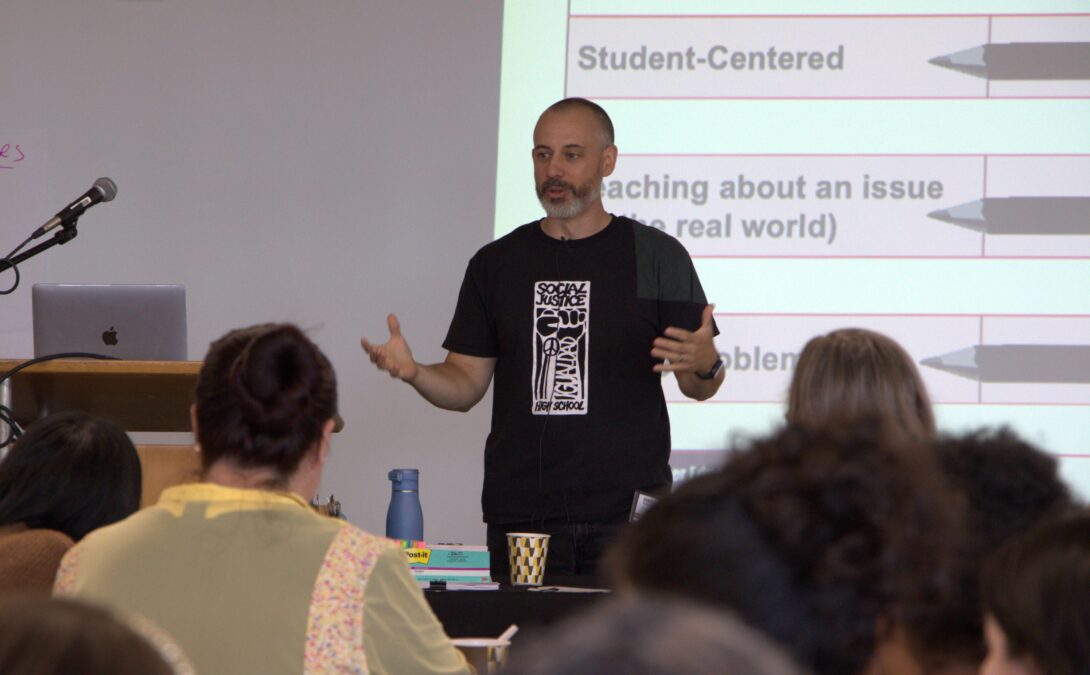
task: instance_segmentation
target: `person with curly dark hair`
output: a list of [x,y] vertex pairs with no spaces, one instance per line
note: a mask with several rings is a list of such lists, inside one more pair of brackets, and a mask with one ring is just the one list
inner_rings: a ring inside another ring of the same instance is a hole
[[820,675],[858,675],[872,667],[879,643],[891,637],[894,627],[906,620],[901,610],[941,594],[946,582],[945,571],[958,524],[956,505],[945,488],[931,454],[881,428],[880,423],[853,420],[846,423],[831,422],[822,427],[790,426],[733,452],[721,470],[694,478],[660,501],[626,533],[609,555],[609,570],[619,588],[629,591],[677,594],[728,609],[787,648],[799,662]]
[[1068,516],[1050,519],[1006,543],[987,562],[982,581],[982,599],[988,654],[980,670],[980,675],[1090,675],[1090,512],[1081,510]]
[[966,502],[966,527],[958,548],[954,571],[957,581],[939,602],[932,602],[913,613],[913,619],[905,625],[906,647],[921,672],[948,675],[975,675],[986,653],[980,610],[979,577],[985,559],[1007,540],[1045,519],[1073,508],[1075,503],[1067,486],[1060,477],[1055,459],[1005,428],[997,430],[982,430],[958,436],[944,436],[936,445],[940,465],[948,481]]
[[929,396],[915,363],[900,344],[889,337],[874,331],[857,328],[843,328],[813,338],[804,346],[794,370],[788,393],[786,419],[790,423],[819,427],[832,417],[861,419],[877,417],[908,435],[927,440],[935,438],[936,428]]

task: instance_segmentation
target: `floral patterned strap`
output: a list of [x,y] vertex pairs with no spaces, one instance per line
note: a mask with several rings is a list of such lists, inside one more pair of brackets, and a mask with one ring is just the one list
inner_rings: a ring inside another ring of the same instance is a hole
[[367,673],[368,669],[363,639],[364,591],[367,579],[378,555],[394,544],[386,540],[369,535],[351,526],[344,526],[335,536],[318,574],[309,608],[304,660],[304,673],[350,672]]

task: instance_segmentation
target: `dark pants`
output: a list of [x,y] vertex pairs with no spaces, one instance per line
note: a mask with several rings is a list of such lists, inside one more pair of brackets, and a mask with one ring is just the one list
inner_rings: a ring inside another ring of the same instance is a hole
[[546,562],[544,584],[549,585],[563,585],[582,581],[593,584],[598,574],[598,562],[603,552],[627,522],[627,513],[609,517],[598,517],[590,519],[576,519],[558,518],[519,523],[487,524],[487,545],[490,553],[491,573],[494,580],[503,583],[510,582],[510,569],[506,533],[511,532],[528,532],[550,534]]

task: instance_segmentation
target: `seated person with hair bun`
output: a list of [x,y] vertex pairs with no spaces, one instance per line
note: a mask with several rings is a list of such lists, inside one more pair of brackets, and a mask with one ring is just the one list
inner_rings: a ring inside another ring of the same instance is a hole
[[192,421],[202,460],[204,482],[170,488],[163,493],[157,505],[91,535],[68,553],[58,574],[56,590],[144,615],[172,635],[200,673],[468,673],[470,666],[450,642],[412,578],[407,561],[397,544],[311,510],[305,498],[316,493],[328,453],[337,405],[336,380],[329,360],[297,327],[290,325],[262,325],[232,331],[212,344],[199,375]]

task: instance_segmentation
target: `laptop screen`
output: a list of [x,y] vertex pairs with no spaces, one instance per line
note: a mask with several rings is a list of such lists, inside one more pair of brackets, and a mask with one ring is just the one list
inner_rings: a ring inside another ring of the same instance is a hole
[[34,357],[69,352],[87,352],[133,360],[187,360],[187,342],[185,290],[182,285],[127,285],[35,284],[32,289]]

